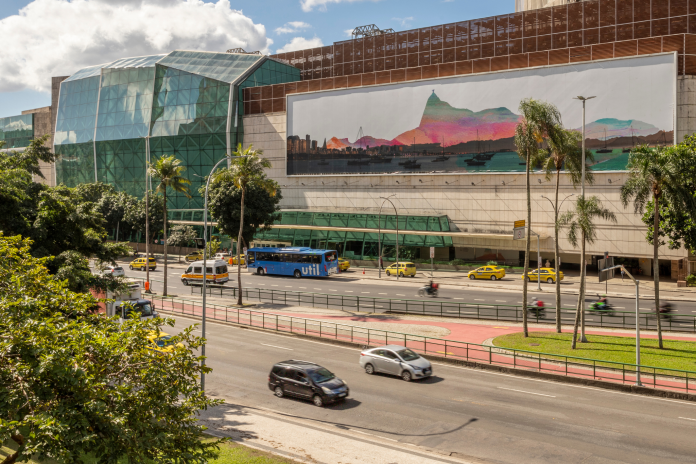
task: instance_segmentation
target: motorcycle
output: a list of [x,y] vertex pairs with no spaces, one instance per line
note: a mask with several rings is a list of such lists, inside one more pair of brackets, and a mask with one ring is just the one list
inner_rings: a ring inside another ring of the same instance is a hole
[[418,296],[423,297],[427,296],[436,297],[438,296],[438,284],[433,284],[431,285],[427,285],[418,290]]
[[[669,303],[664,303],[660,305],[660,309],[659,311],[661,319],[666,320],[671,322],[673,317],[672,311],[673,311],[672,305]],[[655,318],[655,307],[652,308],[651,318]]]
[[538,300],[534,300],[531,304],[527,306],[527,310],[533,313],[538,316],[544,314],[545,309],[544,304],[542,301]]
[[613,306],[607,302],[606,296],[598,299],[598,301],[591,303],[588,309],[589,311],[601,314],[606,314],[612,316],[615,314],[615,310]]

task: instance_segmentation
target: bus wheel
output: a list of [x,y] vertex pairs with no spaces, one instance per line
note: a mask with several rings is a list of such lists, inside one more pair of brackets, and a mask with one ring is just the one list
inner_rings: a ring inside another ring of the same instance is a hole
[[295,270],[294,273],[294,277],[297,278],[301,278],[302,276],[302,274],[300,270]]
[[262,267],[258,267],[260,268],[257,268],[257,275],[264,275],[264,269]]

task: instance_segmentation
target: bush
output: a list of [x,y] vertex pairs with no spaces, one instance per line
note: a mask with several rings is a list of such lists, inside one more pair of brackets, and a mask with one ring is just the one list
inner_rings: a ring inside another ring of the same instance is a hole
[[696,287],[696,275],[692,274],[686,278],[687,286],[694,287]]

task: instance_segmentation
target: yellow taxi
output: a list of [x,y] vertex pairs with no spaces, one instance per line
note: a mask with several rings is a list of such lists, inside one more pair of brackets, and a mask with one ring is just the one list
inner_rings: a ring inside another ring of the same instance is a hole
[[499,280],[505,277],[506,273],[505,269],[494,266],[484,266],[469,272],[468,275],[469,279],[474,280],[476,279]]
[[[237,256],[235,255],[230,258],[229,259],[229,264],[232,265],[237,265]],[[245,265],[245,256],[246,255],[242,254],[240,256],[240,261],[242,265]]]
[[[527,280],[531,282],[536,282],[540,276],[542,282],[555,283],[556,279],[556,273],[554,268],[540,268],[540,275],[538,270],[534,270],[528,273]],[[561,282],[564,278],[564,275],[562,271],[559,271],[559,279]],[[524,274],[522,277],[524,280]]]
[[[401,277],[407,276],[414,277],[416,276],[416,264],[409,262],[402,263],[401,261],[398,265],[398,275]],[[396,275],[397,273],[397,264],[395,263],[386,268],[385,272],[387,276]]]
[[[206,262],[206,283],[223,284],[229,281],[229,276],[227,264],[226,260],[211,260]],[[182,285],[188,286],[192,284],[197,285],[201,285],[203,281],[203,261],[197,261],[190,264],[186,270],[181,276]]]
[[188,262],[192,262],[200,260],[204,259],[203,258],[203,251],[195,251],[185,256],[185,261]]
[[[146,271],[146,258],[138,258],[134,260],[128,265],[130,270],[138,269],[142,271]],[[149,270],[155,270],[157,266],[156,267],[156,262],[155,258],[150,257],[149,260]]]
[[350,263],[347,259],[341,258],[339,258],[338,261],[338,265],[341,272],[347,271],[350,267]]
[[160,332],[158,333],[153,331],[149,333],[148,337],[148,348],[160,354],[164,354],[171,353],[177,347],[184,347],[184,345],[180,342],[175,343],[171,340],[173,336],[164,332]]

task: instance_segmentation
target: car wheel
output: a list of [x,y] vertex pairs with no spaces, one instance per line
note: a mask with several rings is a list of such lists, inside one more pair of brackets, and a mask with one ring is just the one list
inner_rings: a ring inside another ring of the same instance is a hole
[[531,282],[531,278],[530,277],[526,277],[526,281],[529,282]]
[[390,276],[391,275],[389,271],[387,269],[386,274],[388,276]]
[[405,370],[405,371],[402,372],[401,377],[405,382],[409,382],[412,380],[412,376],[410,372]]
[[300,270],[298,269],[294,271],[294,277],[299,279],[300,278],[302,277],[302,274]]
[[404,277],[404,273],[402,272],[400,272],[399,275],[400,277]]
[[132,270],[133,270],[133,266],[131,265],[129,265],[129,269]]
[[280,386],[276,386],[274,389],[274,394],[277,398],[281,398],[284,396],[284,392],[282,387]]
[[472,274],[469,276],[470,280],[475,280],[475,278],[476,278],[474,274]]
[[322,407],[324,406],[324,402],[320,395],[314,395],[313,400],[313,404],[318,407]]
[[549,278],[548,277],[547,282],[551,284],[555,282],[554,281],[553,278]]
[[369,375],[373,375],[375,372],[374,368],[372,364],[366,364],[364,370],[365,368],[365,372]]
[[492,275],[490,280],[495,281],[497,280],[497,277],[494,275]]
[[415,276],[417,275],[413,274],[409,277],[415,278]]
[[184,286],[189,286],[189,281],[186,279],[182,279],[182,282]]

